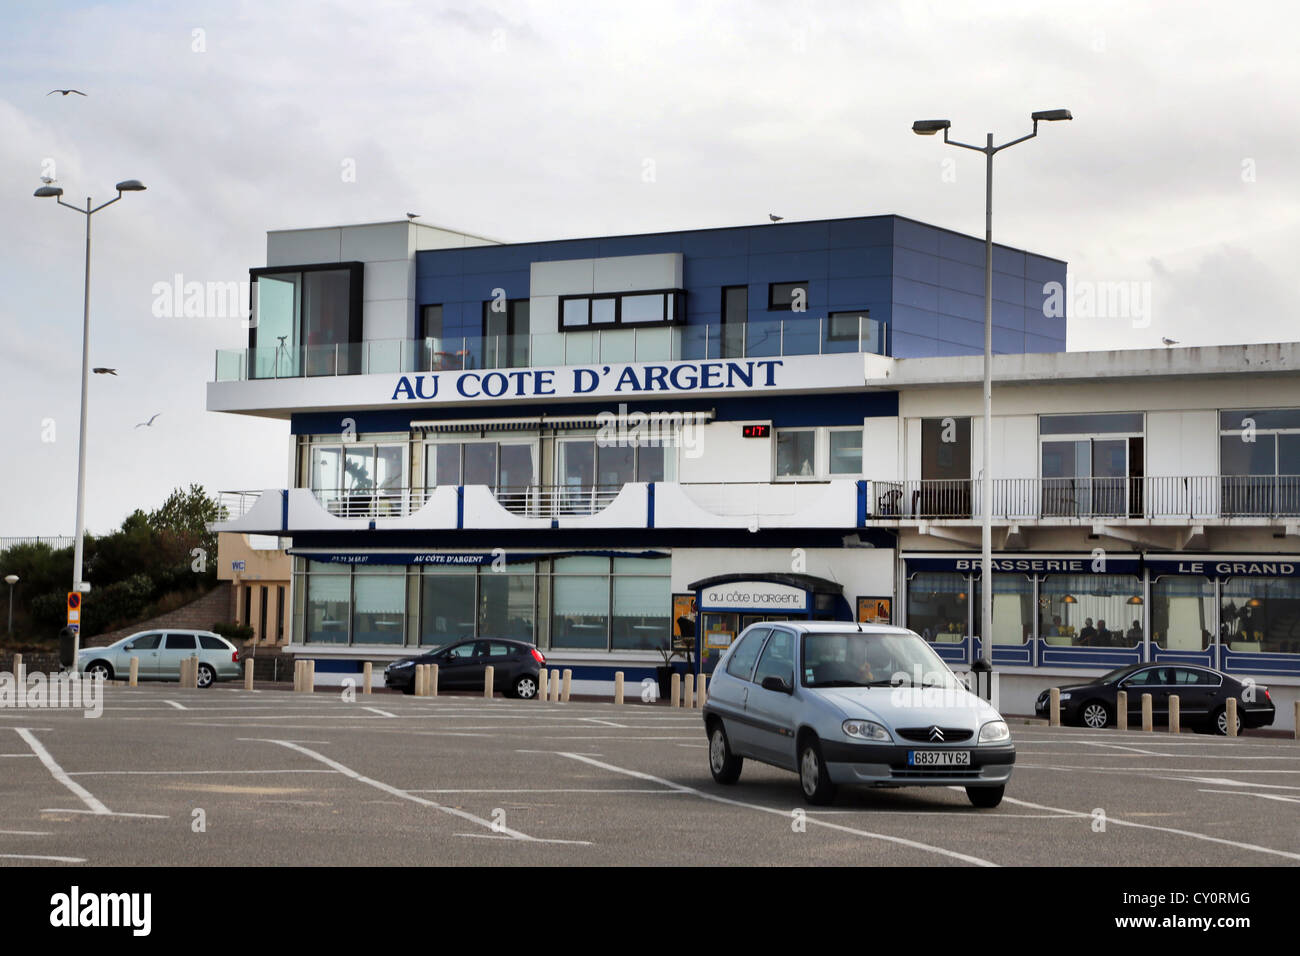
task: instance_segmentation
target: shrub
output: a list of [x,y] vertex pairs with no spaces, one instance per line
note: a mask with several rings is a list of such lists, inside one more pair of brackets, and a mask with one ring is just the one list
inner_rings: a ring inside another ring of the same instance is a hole
[[233,642],[247,641],[252,639],[255,630],[250,626],[233,623],[218,622],[211,625],[210,630],[219,635]]

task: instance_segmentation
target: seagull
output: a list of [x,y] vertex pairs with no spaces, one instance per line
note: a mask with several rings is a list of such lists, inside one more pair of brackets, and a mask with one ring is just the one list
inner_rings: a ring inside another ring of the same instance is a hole
[[1161,341],[1163,345],[1167,347],[1179,344],[1178,340],[1174,340],[1167,337],[1162,337]]
[[409,220],[414,220],[420,217],[420,214],[412,213],[408,212],[406,215]]
[[56,89],[50,91],[47,95],[52,95],[55,93],[60,93],[64,96],[74,93],[83,97],[88,95],[83,92],[75,89]]
[[769,213],[769,218],[771,222],[775,223],[780,221],[784,219],[785,217]]
[[108,374],[116,376],[117,372],[115,368],[100,367],[96,367],[91,370],[95,374]]
[[153,423],[156,418],[160,416],[161,413],[156,413],[146,422],[135,424],[135,428],[144,427],[150,427]]

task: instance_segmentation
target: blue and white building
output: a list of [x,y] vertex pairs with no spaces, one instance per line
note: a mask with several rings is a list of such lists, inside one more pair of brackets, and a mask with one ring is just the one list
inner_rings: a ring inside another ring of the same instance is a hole
[[[208,409],[289,420],[293,438],[284,488],[232,495],[227,530],[289,538],[294,561],[290,647],[339,679],[361,667],[466,637],[519,637],[537,642],[553,665],[573,668],[578,690],[602,691],[619,669],[633,682],[651,675],[675,640],[705,672],[733,635],[756,619],[889,617],[922,633],[959,669],[979,654],[983,241],[893,215],[836,220],[511,244],[407,221],[269,233],[266,265],[251,269],[257,317],[246,347],[219,353]],[[994,258],[994,633],[990,636],[1005,709],[1028,714],[1041,688],[1144,658],[1207,663],[1269,683],[1283,723],[1300,677],[1300,352],[1290,345],[1089,353],[1065,353],[1066,320],[1043,308],[1046,287],[1067,282],[1064,261],[998,245]]]

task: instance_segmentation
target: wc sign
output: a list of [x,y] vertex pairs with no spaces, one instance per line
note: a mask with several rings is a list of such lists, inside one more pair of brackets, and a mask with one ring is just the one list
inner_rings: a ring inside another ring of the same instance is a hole
[[79,626],[80,622],[80,614],[82,595],[78,592],[67,592],[67,622],[68,626]]

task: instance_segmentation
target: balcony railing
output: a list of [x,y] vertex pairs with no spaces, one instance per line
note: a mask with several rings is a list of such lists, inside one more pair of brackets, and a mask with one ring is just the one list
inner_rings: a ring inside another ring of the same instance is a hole
[[[547,518],[596,514],[608,506],[622,489],[624,485],[597,485],[580,483],[568,485],[531,485],[488,487],[497,503],[510,513],[522,516]],[[313,494],[326,512],[337,517],[352,518],[404,517],[417,511],[429,501],[436,489],[393,488],[373,490],[351,489],[313,489]]]
[[639,327],[517,335],[381,340],[321,346],[275,346],[217,351],[215,378],[216,382],[346,375],[576,365],[604,362],[632,362],[774,357],[798,355],[856,353],[887,354],[887,325],[860,315],[855,326],[822,318],[768,320],[730,325]]
[[[992,514],[999,519],[1060,518],[1231,518],[1300,516],[1300,476],[1164,476],[1150,477],[1054,478],[1005,478],[993,480]],[[963,480],[874,481],[867,514],[874,519],[978,519],[982,513],[982,484],[979,479]]]

